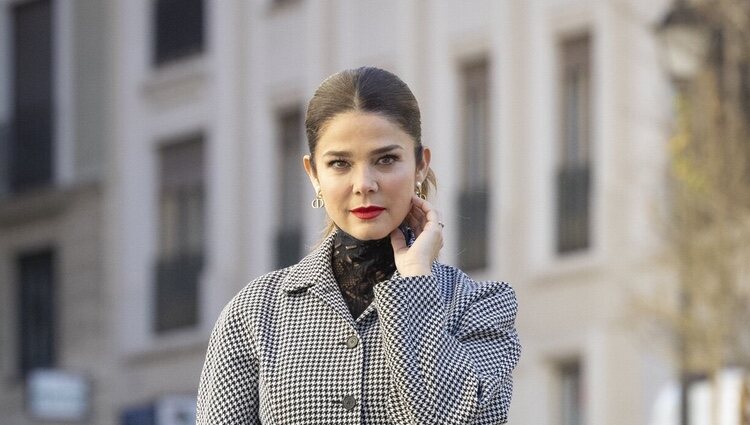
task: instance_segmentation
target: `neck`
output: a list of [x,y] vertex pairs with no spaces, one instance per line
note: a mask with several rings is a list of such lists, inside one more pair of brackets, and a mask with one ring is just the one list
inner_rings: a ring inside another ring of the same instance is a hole
[[353,317],[357,317],[363,312],[373,299],[373,286],[390,278],[396,269],[392,247],[389,236],[383,239],[362,241],[337,228],[334,237],[334,243],[331,262],[334,275],[347,305]]
[[334,238],[333,261],[339,273],[343,272],[356,275],[357,280],[368,281],[375,279],[379,281],[388,278],[395,269],[394,257],[390,237],[374,240],[360,240],[338,228]]
[[334,239],[344,241],[349,245],[355,244],[363,249],[373,249],[382,245],[386,243],[390,244],[390,235],[380,239],[362,240],[357,238],[337,227],[336,228],[336,235]]

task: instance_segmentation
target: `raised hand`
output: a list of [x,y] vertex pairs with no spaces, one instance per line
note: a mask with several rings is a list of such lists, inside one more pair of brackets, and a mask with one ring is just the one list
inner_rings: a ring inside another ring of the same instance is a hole
[[397,228],[390,235],[393,248],[396,267],[402,276],[430,275],[432,262],[437,256],[443,245],[442,229],[443,225],[439,220],[438,213],[429,202],[413,195],[412,202],[412,207],[406,218],[406,222],[416,234],[416,241],[409,247],[401,230]]

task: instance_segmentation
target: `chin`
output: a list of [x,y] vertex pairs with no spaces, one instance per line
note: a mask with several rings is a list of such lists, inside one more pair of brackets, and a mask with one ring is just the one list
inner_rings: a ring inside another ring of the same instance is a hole
[[357,226],[350,231],[343,229],[347,233],[356,238],[363,241],[370,240],[377,240],[382,239],[386,237],[390,234],[393,229],[387,229],[382,226],[375,226],[372,228],[366,228],[366,224],[365,226]]

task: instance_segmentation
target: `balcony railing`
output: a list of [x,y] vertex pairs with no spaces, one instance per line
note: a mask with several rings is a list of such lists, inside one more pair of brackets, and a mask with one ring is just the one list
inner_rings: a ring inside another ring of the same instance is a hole
[[459,224],[458,228],[460,241],[460,250],[458,257],[460,267],[465,270],[473,270],[484,269],[487,265],[488,243],[489,195],[486,189],[479,190],[465,190],[460,193],[458,209],[459,217]]
[[156,264],[155,307],[155,331],[161,332],[193,326],[198,323],[199,313],[199,279],[203,266],[203,253],[197,254],[185,254],[170,258],[159,259]]
[[558,171],[557,180],[557,251],[561,253],[579,250],[588,248],[590,241],[590,168],[587,164],[575,166],[565,166]]
[[0,127],[0,195],[11,194],[16,194],[37,188],[50,186],[53,181],[53,154],[52,117],[49,108],[39,105],[35,107],[26,107],[17,111],[17,119],[4,124]]
[[51,249],[44,249],[40,251],[21,255],[16,262],[19,273],[20,292],[19,321],[20,326],[19,345],[19,364],[21,372],[24,376],[35,368],[55,367],[57,346],[55,319],[56,312],[55,279],[55,252]]

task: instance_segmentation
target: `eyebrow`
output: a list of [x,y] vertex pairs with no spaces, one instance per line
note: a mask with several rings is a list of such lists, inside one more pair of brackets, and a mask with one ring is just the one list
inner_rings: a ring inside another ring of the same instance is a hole
[[[404,149],[401,145],[396,144],[392,144],[387,146],[375,149],[369,153],[372,155],[376,155],[388,152],[397,149]],[[351,156],[351,153],[347,151],[328,151],[324,153],[324,156],[329,156],[342,157],[347,158]]]

